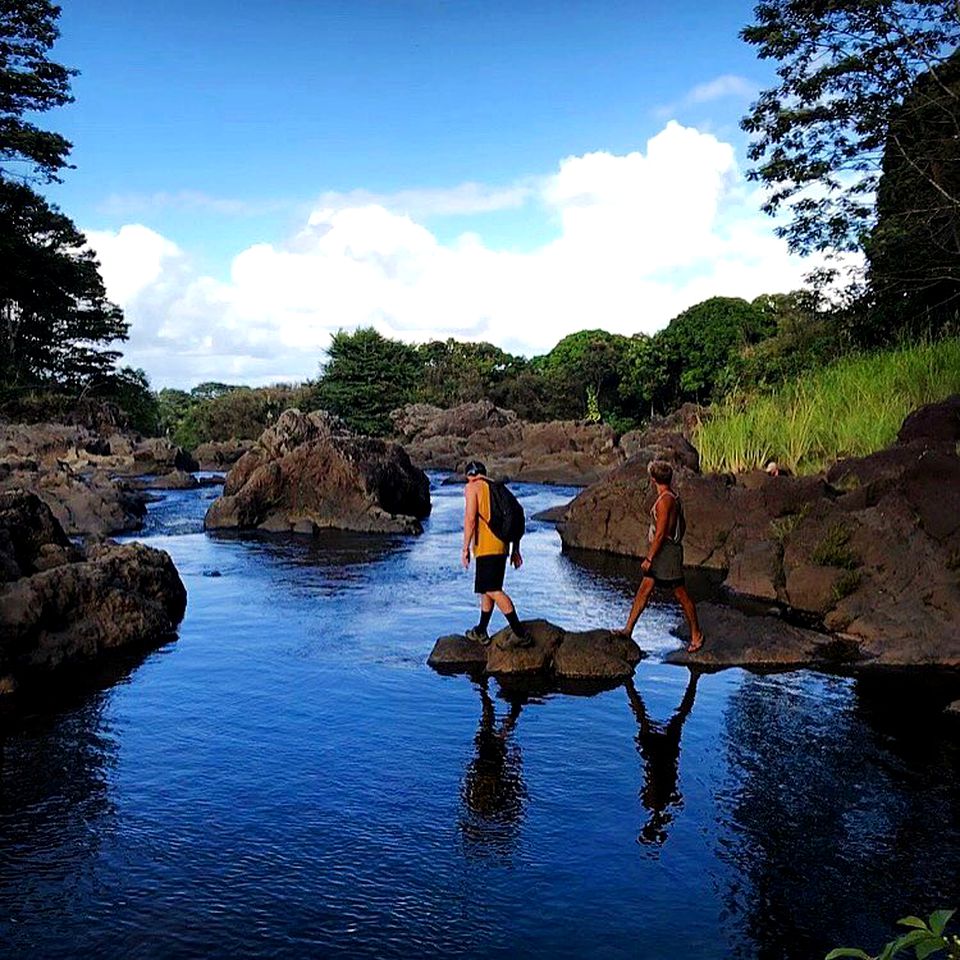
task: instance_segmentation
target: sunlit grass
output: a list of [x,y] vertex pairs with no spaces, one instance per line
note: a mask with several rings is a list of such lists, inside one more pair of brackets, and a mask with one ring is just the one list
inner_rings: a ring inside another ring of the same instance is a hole
[[907,348],[847,357],[821,370],[807,374],[767,395],[736,395],[715,406],[710,417],[698,427],[696,442],[704,471],[738,472],[761,467],[771,459],[799,474],[818,472],[842,457],[867,455],[892,443],[905,416],[915,408],[960,392],[960,340],[956,338]]

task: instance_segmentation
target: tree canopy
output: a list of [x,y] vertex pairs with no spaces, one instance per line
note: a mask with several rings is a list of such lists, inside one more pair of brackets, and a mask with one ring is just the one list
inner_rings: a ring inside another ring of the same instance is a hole
[[42,113],[71,102],[70,79],[75,72],[51,60],[48,55],[59,34],[57,26],[60,8],[45,0],[0,0],[0,176],[7,179],[56,181],[60,170],[66,166],[71,144],[60,134],[42,129],[25,119],[25,115]]
[[[748,155],[756,164],[749,175],[772,188],[764,208],[772,214],[787,206],[791,219],[777,230],[797,252],[858,249],[874,223],[874,199],[883,163],[904,163],[936,189],[945,171],[925,162],[926,146],[902,134],[892,121],[894,109],[909,98],[938,99],[944,90],[941,74],[960,43],[960,20],[956,0],[762,0],[755,8],[755,23],[742,30],[743,39],[757,47],[760,58],[778,60],[778,84],[762,92],[741,126],[754,136]],[[916,79],[926,73],[933,81],[921,91]],[[958,197],[948,188],[944,201],[955,205]]]

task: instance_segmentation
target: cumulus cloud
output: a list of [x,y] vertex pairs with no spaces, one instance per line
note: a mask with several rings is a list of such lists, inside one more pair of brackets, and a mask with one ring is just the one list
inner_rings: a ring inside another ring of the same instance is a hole
[[[563,159],[553,173],[526,184],[529,216],[550,217],[557,228],[555,239],[524,253],[493,248],[474,232],[444,244],[414,215],[357,193],[351,200],[328,195],[294,236],[279,244],[261,243],[237,253],[226,280],[197,275],[177,246],[142,226],[89,235],[103,263],[108,291],[125,306],[132,326],[127,359],[146,368],[156,384],[186,385],[209,377],[257,383],[314,376],[332,331],[366,325],[410,341],[449,337],[489,340],[507,349],[528,354],[547,350],[565,334],[590,326],[624,333],[653,332],[686,307],[715,294],[750,296],[796,288],[811,265],[788,254],[739,173],[733,147],[709,134],[671,122],[641,150],[624,155],[597,152]],[[477,186],[475,200],[486,192]]]

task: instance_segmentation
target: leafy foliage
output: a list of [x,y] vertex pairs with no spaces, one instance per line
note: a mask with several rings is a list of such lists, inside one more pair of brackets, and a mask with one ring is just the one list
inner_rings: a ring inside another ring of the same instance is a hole
[[70,77],[76,73],[50,60],[48,54],[59,34],[56,24],[61,9],[46,0],[0,0],[0,178],[58,180],[57,172],[66,166],[71,144],[59,134],[41,129],[23,118],[27,114],[37,114],[71,102]]
[[936,79],[960,43],[960,20],[954,0],[761,0],[755,8],[755,23],[742,31],[742,38],[757,47],[760,58],[779,60],[777,85],[762,92],[741,126],[754,136],[748,155],[757,165],[749,175],[773,188],[764,208],[774,214],[787,204],[792,219],[778,229],[794,251],[856,250],[873,224],[875,194],[884,151],[895,152],[903,163],[912,165],[935,183],[938,173],[924,164],[922,145],[901,139],[891,124],[891,109],[918,92],[916,80],[924,72]]
[[355,430],[361,433],[378,436],[388,433],[391,427],[389,416],[391,411],[411,401],[421,365],[416,348],[384,337],[372,328],[361,328],[352,333],[341,331],[334,335],[328,351],[328,359],[317,389],[317,404],[341,417]]
[[857,958],[857,960],[891,960],[899,954],[912,950],[917,960],[925,960],[930,957],[945,957],[949,960],[960,960],[960,938],[946,932],[946,928],[954,914],[955,910],[938,910],[931,914],[927,921],[915,916],[909,916],[898,921],[898,925],[908,928],[908,932],[887,943],[875,958],[860,948],[838,948],[828,953],[825,960],[840,960],[840,958]]
[[884,151],[882,173],[878,186],[876,225],[865,241],[871,311],[861,339],[883,340],[892,332],[937,333],[954,323],[960,313],[960,52],[956,52],[935,72],[922,73],[904,102],[893,111]]
[[70,390],[104,378],[112,371],[120,353],[104,346],[127,338],[127,325],[120,310],[108,301],[96,259],[72,221],[28,187],[0,180],[0,261],[8,266],[0,275],[0,385],[7,389],[53,382]]

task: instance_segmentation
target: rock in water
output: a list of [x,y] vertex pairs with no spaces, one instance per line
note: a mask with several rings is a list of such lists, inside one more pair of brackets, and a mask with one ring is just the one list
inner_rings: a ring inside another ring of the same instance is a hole
[[396,444],[352,434],[336,419],[322,412],[306,414],[289,409],[270,427],[228,473],[223,495],[212,504],[205,518],[205,528],[259,529],[274,532],[310,532],[325,528],[381,533],[421,533],[420,521],[430,514],[429,480],[423,472],[412,465],[404,449]]
[[91,545],[84,551],[70,544],[49,508],[33,494],[17,491],[0,494],[0,568],[7,582],[0,584],[0,690],[14,690],[23,680],[65,664],[95,660],[110,651],[128,645],[152,645],[169,638],[185,614],[186,592],[171,558],[164,552],[138,544],[119,545],[108,542]]
[[644,655],[633,640],[606,630],[582,632],[568,632],[544,619],[524,622],[524,627],[534,643],[526,647],[508,644],[513,633],[507,628],[494,635],[489,646],[485,647],[460,635],[438,638],[428,659],[428,664],[441,672],[466,672],[481,671],[502,677],[534,675],[548,675],[560,680],[621,680],[632,676],[634,667]]

